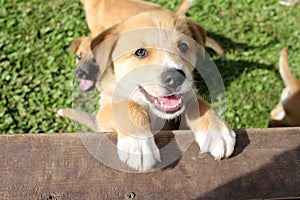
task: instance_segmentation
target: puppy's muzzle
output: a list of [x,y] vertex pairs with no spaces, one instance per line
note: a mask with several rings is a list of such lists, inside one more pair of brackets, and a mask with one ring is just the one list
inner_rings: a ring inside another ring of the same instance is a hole
[[75,75],[77,79],[87,79],[88,75],[85,71],[81,69],[77,69],[75,72]]
[[182,85],[186,78],[186,76],[183,70],[179,69],[169,69],[161,73],[161,83],[168,88],[173,90],[174,91],[180,86]]
[[77,64],[77,68],[75,72],[75,74],[76,78],[80,80],[80,88],[84,91],[88,91],[94,88],[98,75],[99,72],[99,68],[94,58],[86,58]]
[[179,114],[184,110],[183,100],[182,95],[180,89],[186,79],[186,75],[183,70],[179,69],[171,68],[167,69],[160,74],[160,84],[158,84],[161,89],[162,94],[153,96],[141,86],[139,86],[139,91],[144,95],[148,102],[150,102],[153,106],[158,114],[157,115],[163,118],[169,119],[173,118]]

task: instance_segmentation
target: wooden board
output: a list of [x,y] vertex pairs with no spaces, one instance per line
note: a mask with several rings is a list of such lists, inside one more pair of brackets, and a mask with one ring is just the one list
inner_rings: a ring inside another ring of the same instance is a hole
[[[0,199],[73,199],[85,200],[90,199],[203,199],[248,199],[296,197],[300,197],[300,128],[292,128],[288,129],[256,129],[236,130],[238,135],[236,149],[232,158],[221,161],[216,161],[209,156],[199,159],[198,155],[199,147],[193,143],[180,159],[167,168],[148,173],[131,173],[119,171],[106,166],[93,157],[87,150],[82,139],[77,133],[63,134],[32,134],[10,135],[0,135]],[[156,138],[160,146],[174,136],[170,133],[163,132]],[[183,138],[189,138],[191,133],[187,131],[173,132]],[[115,142],[114,134],[107,134],[110,139]]]

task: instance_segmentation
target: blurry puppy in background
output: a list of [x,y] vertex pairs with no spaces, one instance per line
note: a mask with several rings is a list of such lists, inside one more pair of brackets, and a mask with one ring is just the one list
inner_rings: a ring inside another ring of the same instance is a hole
[[[196,142],[200,145],[200,153],[209,153],[217,160],[228,157],[232,154],[235,144],[235,134],[225,122],[217,116],[213,109],[197,93],[194,83],[192,73],[195,67],[197,59],[197,48],[199,44],[203,58],[206,38],[206,34],[203,28],[183,15],[178,15],[173,12],[162,10],[144,12],[133,16],[122,22],[100,33],[90,44],[102,75],[96,85],[100,93],[99,110],[96,119],[97,124],[101,131],[116,132],[119,159],[132,168],[142,172],[150,170],[160,161],[160,152],[154,140],[153,130],[157,128],[155,123],[166,120],[175,124],[183,122],[182,129],[190,129],[194,134]],[[182,120],[174,120],[178,118]]]
[[288,54],[289,46],[287,46],[282,49],[280,53],[279,64],[280,74],[284,83],[286,87],[282,91],[280,100],[276,107],[271,111],[271,119],[269,122],[269,127],[283,127],[296,126],[300,126],[300,80],[297,79],[292,75],[288,60]]

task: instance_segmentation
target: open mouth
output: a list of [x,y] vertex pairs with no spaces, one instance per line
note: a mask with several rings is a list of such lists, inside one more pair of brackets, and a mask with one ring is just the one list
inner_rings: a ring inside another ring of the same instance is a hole
[[80,79],[80,86],[81,90],[85,91],[89,91],[89,90],[93,89],[93,88],[95,85],[95,81],[93,80],[84,79]]
[[156,109],[165,113],[174,113],[182,108],[182,99],[181,95],[175,94],[166,95],[166,96],[155,97],[151,95],[141,86],[139,86],[139,88],[140,92],[144,95],[149,102],[153,104]]

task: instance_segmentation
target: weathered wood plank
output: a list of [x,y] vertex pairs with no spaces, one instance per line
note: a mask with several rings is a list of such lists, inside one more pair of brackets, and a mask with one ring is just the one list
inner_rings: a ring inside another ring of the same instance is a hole
[[[300,197],[300,128],[292,128],[288,129],[255,129],[237,130],[238,136],[237,146],[233,158],[221,161],[215,161],[209,156],[199,159],[198,154],[199,149],[196,144],[192,144],[182,157],[169,168],[148,173],[128,173],[115,170],[103,165],[88,152],[78,134],[44,134],[0,135],[0,199],[140,199],[242,199],[265,198]],[[157,140],[160,146],[164,146],[173,136],[165,132],[158,135]],[[191,133],[182,131],[174,133],[182,138],[189,137]],[[107,135],[115,141],[112,134]],[[92,140],[95,135],[91,134]]]

